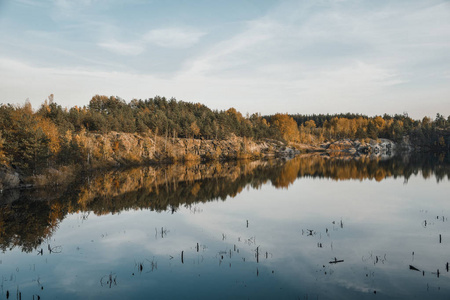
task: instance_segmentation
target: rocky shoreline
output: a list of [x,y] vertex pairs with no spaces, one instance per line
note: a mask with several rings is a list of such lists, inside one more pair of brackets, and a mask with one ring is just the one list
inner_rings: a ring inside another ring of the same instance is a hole
[[394,142],[388,139],[381,139],[375,140],[371,139],[368,141],[352,140],[348,139],[344,139],[330,143],[323,144],[320,146],[328,152],[340,152],[347,153],[353,155],[360,155],[362,154],[367,155],[388,157],[392,157],[395,153],[395,151],[398,147]]

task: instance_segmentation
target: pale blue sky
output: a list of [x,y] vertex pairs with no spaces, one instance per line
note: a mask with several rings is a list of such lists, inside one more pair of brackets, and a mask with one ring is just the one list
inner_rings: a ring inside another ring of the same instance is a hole
[[412,117],[434,116],[438,112],[446,116],[450,114],[450,2],[441,0],[373,1],[320,0],[310,1],[216,1],[210,0],[196,1],[168,0],[164,1],[124,0],[0,0],[0,103],[23,103],[28,97],[36,109],[51,92],[62,106],[86,105],[94,94],[117,95],[128,101],[134,98],[143,99],[159,95],[191,102],[201,102],[213,109],[235,108],[242,112],[269,114],[283,112],[310,114],[348,112],[375,114],[408,112]]

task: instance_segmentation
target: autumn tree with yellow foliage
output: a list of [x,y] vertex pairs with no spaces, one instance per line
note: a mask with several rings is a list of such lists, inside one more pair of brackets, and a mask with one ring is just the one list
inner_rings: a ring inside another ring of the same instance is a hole
[[294,142],[298,142],[299,140],[300,133],[299,132],[298,126],[294,119],[287,114],[280,114],[278,113],[271,117],[271,125],[276,127],[279,131],[281,135],[284,140]]

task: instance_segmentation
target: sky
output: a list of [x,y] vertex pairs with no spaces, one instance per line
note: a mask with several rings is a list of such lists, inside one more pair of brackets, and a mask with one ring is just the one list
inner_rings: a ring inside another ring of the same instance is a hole
[[27,98],[36,109],[53,93],[56,102],[64,107],[86,106],[94,95],[118,96],[126,100],[151,98],[157,95],[189,102],[199,102],[213,109],[226,109],[233,107],[244,114],[298,113],[302,114],[351,112],[369,115],[407,113],[414,118],[450,114],[450,0],[361,1],[357,0],[271,1],[267,0],[153,0],[0,0],[0,103],[24,104]]

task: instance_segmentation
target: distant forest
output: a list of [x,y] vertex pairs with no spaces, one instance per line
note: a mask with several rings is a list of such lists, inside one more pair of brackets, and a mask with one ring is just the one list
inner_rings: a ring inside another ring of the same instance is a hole
[[132,100],[128,103],[121,98],[96,95],[90,101],[88,106],[65,108],[54,102],[52,94],[40,107],[34,110],[29,102],[21,105],[4,104],[0,106],[0,163],[17,165],[25,168],[40,161],[63,164],[71,154],[77,151],[77,146],[73,141],[73,136],[78,133],[91,133],[104,134],[112,132],[119,132],[157,136],[168,138],[215,139],[224,140],[234,136],[257,140],[272,139],[290,143],[304,143],[316,145],[345,138],[354,139],[368,139],[387,138],[401,143],[406,137],[414,145],[433,150],[448,151],[450,143],[450,116],[446,118],[438,113],[434,119],[425,116],[422,120],[414,120],[406,114],[376,116],[372,117],[356,114],[299,115],[277,114],[264,117],[257,113],[244,116],[233,108],[226,110],[213,110],[200,103],[191,103],[157,96],[144,100]]

